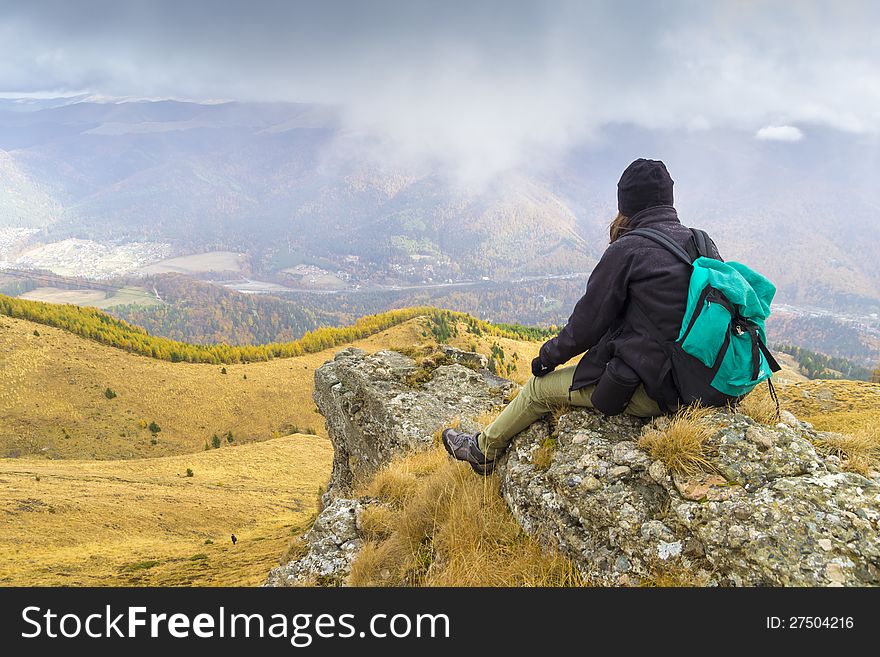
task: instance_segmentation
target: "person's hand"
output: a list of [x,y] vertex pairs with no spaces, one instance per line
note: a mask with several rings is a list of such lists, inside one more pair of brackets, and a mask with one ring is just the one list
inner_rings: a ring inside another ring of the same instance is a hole
[[539,356],[532,360],[531,366],[532,374],[536,377],[540,377],[545,375],[551,372],[556,368],[550,367],[544,364]]

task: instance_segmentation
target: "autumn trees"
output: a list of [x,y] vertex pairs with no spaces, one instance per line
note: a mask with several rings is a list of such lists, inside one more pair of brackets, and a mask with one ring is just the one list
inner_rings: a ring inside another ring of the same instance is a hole
[[470,331],[522,340],[530,334],[530,329],[509,326],[499,327],[462,313],[427,307],[413,307],[362,317],[348,327],[322,327],[308,332],[297,340],[259,345],[191,344],[151,335],[142,328],[112,317],[97,309],[66,304],[52,304],[9,297],[0,295],[0,314],[31,321],[66,330],[86,338],[148,357],[176,362],[227,364],[262,361],[313,353],[368,337],[417,317],[431,317],[435,326],[442,326],[451,333],[458,322],[466,323]]

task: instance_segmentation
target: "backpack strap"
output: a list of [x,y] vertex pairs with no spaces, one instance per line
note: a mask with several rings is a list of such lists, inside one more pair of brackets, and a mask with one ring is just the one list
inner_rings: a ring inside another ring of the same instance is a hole
[[781,370],[781,367],[777,361],[767,347],[763,340],[758,339],[758,346],[767,361],[770,368],[771,372],[777,372]]
[[698,256],[703,257],[711,257],[711,253],[709,245],[709,238],[706,232],[699,229],[691,228],[691,233],[692,233]]
[[772,382],[772,377],[767,379],[768,388],[770,396],[772,400],[775,404],[775,418],[778,422],[781,418],[781,414],[780,403],[774,386]]
[[714,242],[705,231],[699,229],[691,228],[692,238],[688,245],[688,252],[690,253],[692,249],[694,253],[694,260],[699,257],[704,257],[718,260],[724,263],[724,258],[719,255],[713,255],[719,252]]
[[625,233],[622,237],[634,235],[644,237],[653,241],[661,246],[674,255],[680,260],[688,265],[693,265],[693,260],[688,253],[664,233],[655,229],[649,228],[637,228]]

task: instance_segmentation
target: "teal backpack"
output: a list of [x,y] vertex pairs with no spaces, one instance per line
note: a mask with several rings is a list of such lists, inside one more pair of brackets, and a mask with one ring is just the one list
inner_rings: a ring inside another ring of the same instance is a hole
[[[663,347],[669,359],[669,367],[682,404],[687,405],[698,403],[707,406],[726,406],[737,402],[766,379],[778,412],[780,407],[770,378],[780,367],[766,345],[764,323],[770,314],[770,307],[776,288],[768,279],[742,264],[735,262],[725,262],[709,257],[708,237],[704,231],[692,229],[697,258],[693,257],[664,233],[650,228],[638,228],[626,234],[642,236],[658,243],[692,268],[686,308],[678,338],[672,342],[662,339],[654,327],[654,337]],[[633,304],[651,327],[656,326],[639,305]]]

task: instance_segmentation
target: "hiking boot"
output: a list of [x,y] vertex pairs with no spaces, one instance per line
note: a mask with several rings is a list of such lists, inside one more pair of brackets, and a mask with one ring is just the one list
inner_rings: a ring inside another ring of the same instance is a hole
[[478,440],[479,433],[473,434],[465,433],[448,427],[442,433],[442,442],[447,452],[456,459],[467,462],[478,475],[490,475],[495,467],[495,460],[488,460],[479,447]]

